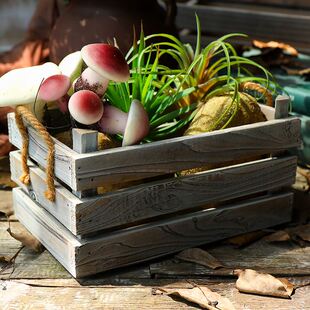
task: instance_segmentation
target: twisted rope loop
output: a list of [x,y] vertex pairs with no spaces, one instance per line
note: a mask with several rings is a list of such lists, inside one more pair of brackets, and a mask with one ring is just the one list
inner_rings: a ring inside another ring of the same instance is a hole
[[40,123],[34,115],[26,107],[22,106],[17,106],[15,116],[16,123],[22,137],[23,142],[21,156],[22,154],[22,167],[23,173],[20,179],[24,184],[29,185],[30,181],[29,167],[27,166],[27,162],[29,143],[29,139],[27,129],[23,122],[23,118],[27,120],[31,125],[43,138],[48,148],[47,160],[46,175],[47,191],[46,189],[45,196],[49,201],[55,201],[55,196],[54,173],[54,159],[55,151],[54,142],[44,126]]

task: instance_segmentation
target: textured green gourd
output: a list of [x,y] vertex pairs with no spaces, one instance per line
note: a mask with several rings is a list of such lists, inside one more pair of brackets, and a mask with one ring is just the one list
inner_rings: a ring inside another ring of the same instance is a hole
[[[213,97],[208,100],[199,107],[195,116],[184,135],[195,135],[216,130],[221,129],[225,126],[225,128],[234,127],[258,122],[267,121],[266,117],[261,110],[259,105],[255,98],[246,93],[240,92],[239,94],[240,98],[239,105],[236,112],[235,108],[237,103],[232,104],[233,96],[232,94],[227,94]],[[223,166],[227,166],[257,159],[256,157],[250,157],[241,159],[229,162],[212,164],[201,167],[182,171],[180,174],[185,175],[216,168]]]
[[240,92],[239,95],[240,97],[239,106],[235,112],[237,103],[232,104],[233,99],[232,94],[225,94],[221,96],[215,96],[211,98],[199,107],[195,116],[185,133],[185,135],[195,135],[220,129],[224,127],[233,127],[257,122],[266,121],[266,117],[262,112],[255,98],[246,93]]

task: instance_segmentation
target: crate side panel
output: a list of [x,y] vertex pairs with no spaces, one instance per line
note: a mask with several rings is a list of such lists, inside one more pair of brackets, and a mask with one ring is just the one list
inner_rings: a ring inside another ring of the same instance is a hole
[[52,202],[46,198],[45,194],[46,188],[46,176],[44,172],[29,159],[27,163],[29,168],[31,182],[28,186],[21,182],[19,178],[22,173],[21,159],[21,155],[19,151],[10,152],[10,159],[11,177],[14,182],[26,192],[32,199],[36,201],[55,217],[74,234],[76,234],[76,206],[80,204],[81,200],[76,197],[67,189],[57,182],[55,182],[56,197],[54,202]]
[[85,240],[84,244],[77,250],[76,265],[77,276],[80,277],[111,269],[120,267],[166,255],[187,248],[227,238],[236,235],[259,229],[265,228],[289,221],[291,218],[291,213],[293,194],[288,193],[286,194],[278,195],[263,199],[256,199],[252,201],[216,209],[210,209],[194,213],[190,215],[182,216],[174,220],[158,222],[152,225],[146,225],[101,238]]
[[[75,180],[73,176],[74,172],[73,163],[73,157],[75,153],[69,148],[57,140],[53,139],[55,143],[55,173],[56,177],[72,188],[76,187]],[[36,130],[29,126],[27,126],[29,138],[29,156],[34,160],[44,167],[46,167],[47,151],[47,147],[42,137],[38,134]],[[13,112],[8,115],[8,122],[10,142],[15,146],[20,149],[22,148],[22,138],[18,129],[15,122],[15,117]]]
[[194,136],[187,136],[141,145],[119,148],[87,154],[88,155],[79,155],[75,163],[77,183],[78,190],[88,189],[105,184],[110,184],[140,179],[148,177],[155,176],[210,164],[223,163],[262,155],[285,150],[289,148],[299,147],[300,143],[300,120],[297,118],[286,118],[236,127],[212,132]]
[[103,230],[136,223],[149,221],[153,218],[166,215],[172,215],[178,212],[189,212],[191,208],[210,203],[215,203],[281,187],[292,184],[295,178],[296,162],[296,157],[272,158],[251,162],[229,167],[225,167],[203,172],[197,174],[151,182],[90,198],[80,199],[56,182],[56,199],[54,203],[46,199],[44,193],[46,187],[45,180],[45,174],[42,170],[29,160],[30,173],[32,182],[29,187],[22,184],[18,178],[21,172],[21,157],[19,151],[11,152],[11,167],[12,179],[36,201],[74,234],[81,236]]
[[27,194],[23,192],[21,188],[15,188],[13,191],[13,202],[15,215],[18,219],[51,253],[74,277],[75,275],[75,253],[76,247],[80,246],[80,243],[74,237],[74,236],[49,214],[36,203],[29,198]]
[[219,202],[281,187],[289,185],[294,182],[297,162],[296,157],[277,158],[272,158],[243,164],[226,168],[221,168],[192,175],[164,180],[148,183],[104,195],[103,197],[86,201],[77,208],[77,232],[81,235],[104,229],[137,222],[154,217],[174,213],[206,204]]

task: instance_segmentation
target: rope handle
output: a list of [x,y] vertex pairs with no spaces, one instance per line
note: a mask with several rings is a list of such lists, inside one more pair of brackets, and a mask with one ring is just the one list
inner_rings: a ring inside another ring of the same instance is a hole
[[273,104],[273,99],[272,95],[269,90],[262,86],[262,85],[252,82],[245,82],[241,84],[240,85],[240,91],[251,90],[252,90],[256,91],[260,93],[265,97],[266,101],[266,105],[271,107],[275,106]]
[[22,167],[23,173],[20,178],[21,182],[27,185],[30,183],[30,177],[29,168],[27,165],[27,161],[29,146],[29,138],[26,126],[24,125],[23,118],[27,120],[37,131],[43,138],[48,148],[47,161],[46,173],[46,177],[47,189],[45,193],[45,197],[52,202],[55,201],[55,196],[54,173],[54,159],[55,151],[54,142],[50,135],[47,131],[45,127],[41,124],[31,111],[30,111],[24,106],[21,105],[16,107],[15,117],[16,123],[22,137],[22,149],[21,153],[22,157]]

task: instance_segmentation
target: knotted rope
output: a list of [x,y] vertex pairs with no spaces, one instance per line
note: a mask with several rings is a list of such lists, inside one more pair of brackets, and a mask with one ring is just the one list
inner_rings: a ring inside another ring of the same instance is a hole
[[273,107],[273,100],[272,95],[266,88],[259,84],[252,82],[245,82],[240,85],[240,89],[241,91],[250,90],[256,91],[260,93],[265,97],[266,101],[266,105]]
[[34,115],[26,107],[22,106],[17,106],[15,116],[16,123],[22,137],[22,153],[21,151],[22,159],[22,167],[23,173],[20,178],[21,182],[27,185],[30,183],[30,179],[29,168],[27,165],[27,161],[29,144],[29,139],[27,129],[23,122],[23,118],[28,121],[35,130],[42,136],[48,148],[47,161],[46,173],[46,177],[47,189],[45,193],[45,196],[48,200],[53,201],[55,200],[54,170],[54,159],[55,151],[54,142],[44,126],[40,123]]

